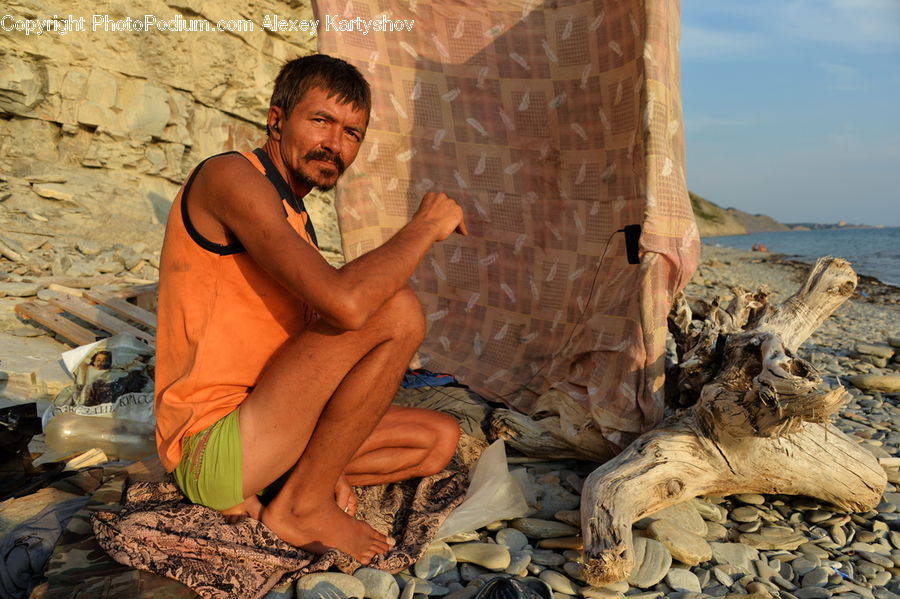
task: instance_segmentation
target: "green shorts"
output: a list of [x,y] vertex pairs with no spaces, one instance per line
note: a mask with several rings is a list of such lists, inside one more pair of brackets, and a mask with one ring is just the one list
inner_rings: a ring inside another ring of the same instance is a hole
[[243,502],[242,455],[239,422],[239,407],[209,427],[199,432],[184,438],[182,444],[183,455],[174,472],[177,485],[190,501],[221,511],[235,506]]

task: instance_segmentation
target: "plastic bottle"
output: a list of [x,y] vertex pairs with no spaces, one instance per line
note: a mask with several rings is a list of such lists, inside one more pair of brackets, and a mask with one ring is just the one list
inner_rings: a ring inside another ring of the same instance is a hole
[[96,448],[103,450],[110,459],[136,460],[156,453],[155,426],[150,423],[104,417],[81,415],[70,413],[61,413],[52,418],[44,429],[45,441],[46,445],[53,450],[62,453],[74,453]]

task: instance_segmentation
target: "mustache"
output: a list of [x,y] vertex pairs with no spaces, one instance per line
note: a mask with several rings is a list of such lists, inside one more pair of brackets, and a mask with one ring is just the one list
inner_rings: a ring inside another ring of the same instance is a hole
[[344,172],[345,168],[345,164],[340,155],[328,151],[323,149],[314,149],[307,153],[304,157],[305,160],[318,160],[332,162],[337,169],[339,174]]

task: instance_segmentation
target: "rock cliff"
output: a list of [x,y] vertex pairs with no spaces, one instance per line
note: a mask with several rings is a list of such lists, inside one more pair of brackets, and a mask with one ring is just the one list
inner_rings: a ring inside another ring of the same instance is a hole
[[[39,252],[35,233],[55,240],[85,237],[104,245],[141,243],[157,251],[170,202],[191,169],[204,157],[226,150],[248,150],[264,139],[264,122],[274,77],[284,60],[315,51],[316,37],[308,32],[275,32],[260,26],[267,14],[298,19],[313,16],[308,3],[295,0],[220,1],[145,0],[135,3],[99,3],[54,1],[50,2],[12,2],[3,11],[11,15],[0,37],[0,230],[28,253]],[[308,202],[326,250],[339,251],[339,239],[329,196],[316,195]],[[42,34],[26,33],[21,26],[57,16],[82,22],[82,30],[62,31],[62,25],[48,22]],[[146,14],[182,30],[139,30]],[[127,31],[112,31],[126,19],[131,19]],[[190,30],[205,22],[212,24],[212,31]],[[216,25],[223,20],[230,31],[220,31]],[[239,26],[252,20],[253,28]]]

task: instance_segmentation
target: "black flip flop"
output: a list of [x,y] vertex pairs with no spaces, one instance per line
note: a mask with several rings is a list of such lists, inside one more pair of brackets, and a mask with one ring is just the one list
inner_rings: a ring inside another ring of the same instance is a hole
[[553,599],[553,593],[551,587],[543,580],[532,577],[518,577],[510,575],[501,575],[487,581],[475,595],[473,599]]

